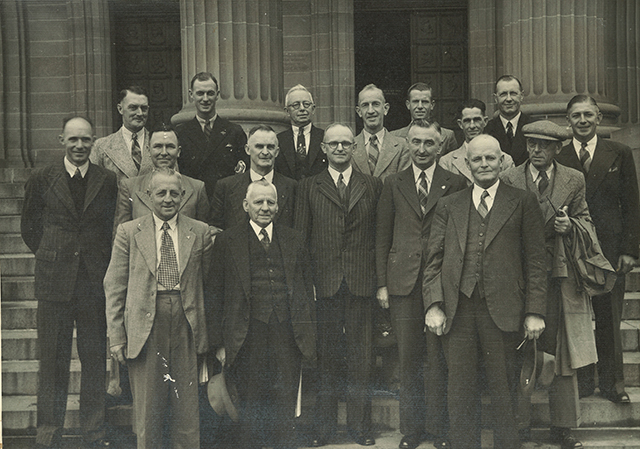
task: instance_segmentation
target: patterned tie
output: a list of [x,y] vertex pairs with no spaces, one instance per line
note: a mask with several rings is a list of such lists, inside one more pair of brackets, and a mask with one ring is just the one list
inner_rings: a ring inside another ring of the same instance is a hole
[[210,119],[209,119],[205,121],[204,133],[207,139],[208,141],[209,139],[211,134],[212,128],[212,124]]
[[376,135],[372,135],[369,142],[369,148],[368,161],[371,173],[373,174],[375,172],[375,168],[378,160],[379,152],[378,143],[378,139]]
[[306,141],[305,139],[303,127],[301,126],[298,130],[297,142],[296,151],[297,155],[300,160],[304,160],[305,159],[307,155],[306,148]]
[[73,177],[72,178],[76,180],[82,180],[82,176],[81,172],[79,168],[76,168],[76,170]]
[[171,291],[179,282],[179,273],[176,255],[172,239],[168,231],[170,228],[168,222],[164,222],[161,229],[163,230],[161,249],[161,257],[158,269],[158,282]]
[[542,195],[547,188],[549,184],[549,178],[546,171],[541,171],[539,174],[539,178],[538,187],[539,193]]
[[344,178],[342,173],[340,173],[338,178],[337,187],[340,198],[344,206],[348,205],[347,204],[347,187],[344,181]]
[[513,130],[513,126],[511,122],[508,122],[507,125],[506,134],[510,141],[514,136]]
[[137,169],[139,172],[141,165],[141,150],[136,133],[132,133],[132,146],[131,150],[132,158]]
[[486,202],[485,199],[486,198],[490,196],[486,189],[484,190],[481,196],[481,199],[477,209],[478,212],[481,216],[484,219],[488,213],[488,207]]
[[586,142],[582,142],[580,152],[580,162],[583,168],[585,173],[588,173],[590,168],[591,161],[591,157],[588,151],[587,150],[587,144]]
[[426,214],[427,208],[428,186],[426,179],[425,171],[422,171],[419,176],[418,191],[419,200],[421,209],[423,216]]
[[263,228],[260,232],[261,237],[262,235],[261,243],[265,250],[266,251],[268,251],[270,246],[270,240],[267,232],[266,229]]

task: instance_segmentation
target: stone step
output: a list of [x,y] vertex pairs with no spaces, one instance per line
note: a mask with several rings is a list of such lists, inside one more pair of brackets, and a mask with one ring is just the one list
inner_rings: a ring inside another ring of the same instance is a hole
[[629,319],[640,320],[640,291],[635,291],[633,292],[626,292],[624,298],[622,313],[622,319],[625,320]]
[[[0,234],[0,248],[2,248],[2,254],[15,253],[29,253],[31,252],[24,242],[21,235],[18,233],[7,233],[3,234]],[[2,207],[2,202],[0,202],[0,210]]]
[[21,214],[22,210],[23,198],[22,197],[18,198],[3,198],[0,202],[0,215],[17,215]]
[[1,282],[2,295],[1,295],[3,303],[7,301],[16,301],[31,300],[35,299],[34,282],[34,276],[3,276]]
[[625,384],[628,386],[640,387],[640,352],[624,352],[623,355],[623,364]]
[[640,350],[640,320],[623,320],[621,324],[621,334],[623,351],[628,351],[632,352]]
[[626,275],[625,280],[625,287],[626,291],[631,292],[636,292],[640,291],[640,267],[635,267],[631,272]]
[[0,199],[13,198],[24,198],[24,183],[0,183]]
[[[2,335],[2,360],[13,361],[34,360],[38,360],[37,329],[14,329],[12,330],[3,330]],[[76,346],[75,342],[76,338],[76,329],[73,329],[72,359],[78,359]]]
[[37,301],[33,300],[29,301],[2,301],[1,317],[2,319],[1,326],[4,331],[16,329],[33,329],[37,328]]
[[4,276],[33,276],[35,267],[35,256],[30,252],[28,253],[0,254],[0,272]]
[[[14,360],[12,361],[2,361],[2,395],[36,395],[38,390],[38,380],[39,360]],[[79,359],[72,359],[70,365],[69,394],[79,394],[80,390],[81,366]]]
[[20,233],[20,222],[21,218],[20,215],[9,215],[5,216],[0,216],[0,234],[15,233]]

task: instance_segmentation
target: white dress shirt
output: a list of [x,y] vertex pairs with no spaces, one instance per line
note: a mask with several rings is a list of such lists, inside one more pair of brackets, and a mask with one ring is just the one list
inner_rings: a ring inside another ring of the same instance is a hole
[[85,177],[89,167],[89,161],[87,160],[82,166],[78,167],[73,164],[68,160],[66,156],[64,158],[64,162],[65,168],[67,172],[72,177],[75,175],[76,169],[79,169],[82,177],[83,178]]
[[[433,163],[430,167],[424,170],[426,180],[427,184],[427,193],[431,192],[432,181],[436,163]],[[414,181],[416,190],[419,194],[420,175],[423,171],[423,170],[419,168],[414,164],[412,162],[412,166],[414,175]]]
[[[205,128],[207,121],[196,114],[196,118],[198,121],[200,125],[203,132],[204,133]],[[217,112],[213,117],[209,119],[210,124],[213,129],[214,123],[217,117]]]
[[[378,151],[381,152],[382,150],[384,137],[385,135],[385,128],[382,128],[380,131],[375,134],[377,136],[378,144]],[[372,136],[369,132],[363,129],[363,134],[367,153],[369,153],[369,150],[370,140]]]
[[[310,141],[310,136],[312,124],[310,123],[302,127],[302,129],[305,141],[305,150],[307,154],[309,153]],[[299,128],[298,126],[292,125],[294,147],[298,148],[297,147]]]
[[273,242],[273,222],[264,228],[263,228],[254,222],[255,221],[250,220],[250,224],[256,235],[259,241],[262,241],[263,237],[260,233],[261,233],[262,229],[265,229],[269,238],[269,242]]
[[263,177],[267,181],[271,183],[273,183],[273,179],[274,173],[273,168],[270,172],[263,176],[258,173],[252,169],[251,168],[249,172],[250,174],[250,178],[252,182],[258,181],[262,179]]
[[[121,128],[122,132],[129,154],[131,154],[132,146],[132,137],[133,133],[125,127],[123,125]],[[136,133],[138,142],[140,147],[141,155],[143,154],[145,133],[144,134],[144,128]]]
[[343,172],[342,173],[329,166],[328,169],[329,173],[331,176],[336,186],[337,187],[340,174],[342,174],[345,185],[348,186],[353,170],[352,166],[350,166]]
[[[539,186],[540,178],[540,172],[533,164],[529,164],[529,169],[533,180],[537,187]],[[549,182],[551,184],[554,171],[554,165],[553,163],[544,171],[546,171]]]
[[511,122],[513,129],[513,135],[515,136],[516,131],[519,119],[521,115],[520,111],[515,117],[510,120],[508,120],[501,115],[499,115],[501,121],[503,125],[504,131],[505,129],[505,135],[507,132],[507,124]]
[[473,204],[477,210],[481,200],[482,193],[486,190],[490,195],[484,200],[487,206],[487,210],[490,211],[493,205],[498,187],[500,182],[498,179],[492,186],[487,189],[481,187],[474,183],[472,192],[472,196]]
[[[593,135],[595,136],[590,140],[587,143],[586,149],[590,156],[593,161],[595,151],[597,144],[597,135]],[[573,147],[580,161],[580,153],[582,142],[578,141],[575,137],[572,139]]]

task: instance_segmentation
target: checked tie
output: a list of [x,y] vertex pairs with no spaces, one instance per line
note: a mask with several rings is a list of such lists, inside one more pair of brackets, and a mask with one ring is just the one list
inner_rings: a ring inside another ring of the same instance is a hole
[[132,145],[131,152],[132,158],[137,169],[139,172],[141,165],[141,150],[136,133],[132,133]]
[[420,172],[418,188],[419,199],[421,210],[424,217],[427,209],[428,185],[426,179],[425,171]]
[[270,250],[269,249],[270,244],[270,240],[267,232],[266,229],[263,228],[260,232],[261,236],[262,236],[261,243],[265,250],[266,251]]
[[490,196],[488,192],[484,190],[481,196],[481,199],[477,209],[482,218],[484,219],[488,213],[488,207],[486,202],[485,199]]
[[588,173],[589,171],[590,166],[591,162],[591,157],[588,151],[587,150],[587,144],[586,142],[582,142],[580,152],[580,162],[583,168],[585,173]]
[[170,229],[168,222],[164,222],[161,229],[163,230],[161,249],[161,257],[158,269],[158,282],[171,291],[179,282],[179,273],[177,260],[173,242],[168,230]]

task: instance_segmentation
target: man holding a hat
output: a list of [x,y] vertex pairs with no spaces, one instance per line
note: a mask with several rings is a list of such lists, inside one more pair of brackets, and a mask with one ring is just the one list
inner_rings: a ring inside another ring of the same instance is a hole
[[[597,361],[595,339],[592,329],[589,292],[589,287],[600,290],[612,287],[615,277],[606,275],[614,271],[601,252],[585,198],[585,180],[580,172],[555,162],[554,158],[562,150],[562,141],[572,137],[567,130],[549,121],[538,121],[523,126],[529,160],[525,163],[501,174],[502,181],[515,187],[531,191],[536,195],[545,220],[544,232],[547,275],[547,295],[546,330],[539,339],[544,351],[556,355],[555,376],[549,390],[549,398],[551,425],[551,439],[565,449],[581,448],[583,444],[572,436],[569,429],[580,424],[580,415],[576,369]],[[599,262],[598,268],[605,270],[604,282],[600,285],[589,283],[589,274],[582,271],[582,260],[595,257]],[[528,430],[530,418],[530,397],[525,393],[520,409],[521,424]]]

